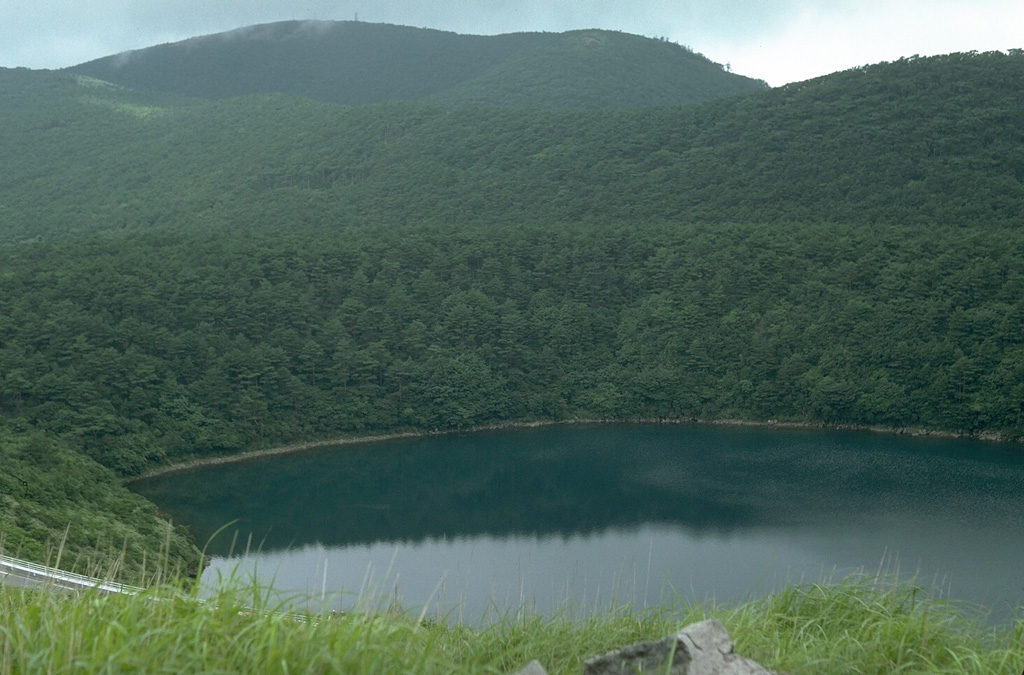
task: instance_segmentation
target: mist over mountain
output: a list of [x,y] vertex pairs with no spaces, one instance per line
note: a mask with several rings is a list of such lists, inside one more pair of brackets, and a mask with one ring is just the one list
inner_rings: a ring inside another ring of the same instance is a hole
[[288,93],[328,102],[356,105],[389,101],[424,101],[450,106],[475,105],[560,108],[620,108],[689,103],[767,88],[764,82],[733,74],[689,49],[670,42],[603,30],[585,30],[562,33],[520,33],[491,36],[462,35],[436,30],[360,22],[292,21],[254,26],[106,57],[66,69],[132,88],[210,99],[261,93]]

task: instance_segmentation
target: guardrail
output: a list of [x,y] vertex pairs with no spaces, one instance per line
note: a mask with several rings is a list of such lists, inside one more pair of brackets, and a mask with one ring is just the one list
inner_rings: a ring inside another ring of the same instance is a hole
[[[4,577],[12,573],[26,579],[52,584],[66,590],[73,590],[94,588],[109,593],[117,593],[136,594],[146,589],[138,587],[116,583],[65,571],[55,568],[6,556],[0,555],[0,584]],[[292,612],[262,611],[259,613],[281,615],[293,620],[305,622],[311,619],[310,615]],[[243,615],[248,611],[241,609],[238,614]],[[196,598],[198,602],[205,604],[205,600]],[[336,616],[333,611],[330,616]]]
[[110,593],[135,593],[142,592],[142,588],[112,582],[66,571],[6,556],[0,555],[0,579],[9,574],[15,573],[24,578],[35,581],[47,582],[69,589],[82,589],[93,588]]

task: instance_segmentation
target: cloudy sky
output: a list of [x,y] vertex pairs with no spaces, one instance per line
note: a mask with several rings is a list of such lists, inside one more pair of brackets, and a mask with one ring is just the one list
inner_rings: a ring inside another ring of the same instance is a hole
[[579,28],[606,28],[653,37],[665,37],[691,48],[741,74],[762,79],[775,86],[856,66],[913,55],[1024,48],[1024,2],[1018,0],[181,0],[0,0],[0,67],[57,68],[124,51],[255,24],[289,19],[358,20],[443,29],[461,33],[488,34],[522,31],[561,31]]

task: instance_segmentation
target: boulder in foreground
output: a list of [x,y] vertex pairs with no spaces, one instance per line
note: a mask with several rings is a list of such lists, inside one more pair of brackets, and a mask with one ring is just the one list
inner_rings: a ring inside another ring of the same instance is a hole
[[[635,673],[670,673],[674,675],[773,675],[773,671],[769,671],[756,662],[734,653],[732,641],[724,626],[717,620],[712,619],[689,625],[678,633],[659,641],[639,643],[586,661],[583,668],[584,675],[631,675]],[[665,669],[671,661],[671,669]]]

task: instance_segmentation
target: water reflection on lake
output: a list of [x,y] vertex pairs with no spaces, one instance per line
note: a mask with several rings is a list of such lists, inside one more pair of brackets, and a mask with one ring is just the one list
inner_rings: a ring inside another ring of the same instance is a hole
[[[834,578],[859,568],[917,574],[922,583],[935,583],[954,597],[984,604],[999,622],[1024,603],[1024,449],[967,441],[902,438],[855,432],[829,432],[667,425],[597,425],[552,427],[397,440],[267,458],[150,479],[133,486],[205,541],[228,521],[239,521],[212,540],[208,551],[216,555],[204,581],[237,571],[273,582],[276,589],[306,595],[335,608],[349,608],[359,595],[415,609],[430,601],[430,613],[460,612],[467,621],[525,606],[542,612],[607,607],[609,603],[660,604],[676,598],[733,602],[767,593],[787,583]],[[252,552],[240,557],[248,539]]]

